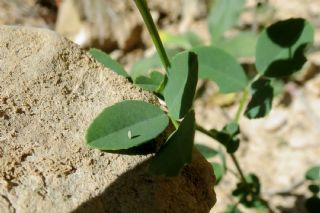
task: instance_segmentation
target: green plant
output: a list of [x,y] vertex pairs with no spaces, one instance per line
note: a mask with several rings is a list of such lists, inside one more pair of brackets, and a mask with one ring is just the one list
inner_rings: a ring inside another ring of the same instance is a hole
[[[191,161],[195,130],[200,131],[221,144],[230,156],[237,170],[239,181],[232,194],[237,198],[238,202],[229,206],[225,212],[239,212],[237,206],[241,204],[249,208],[269,208],[267,203],[261,196],[259,178],[254,174],[246,174],[241,167],[235,153],[239,149],[241,132],[238,122],[243,113],[249,119],[261,118],[267,115],[271,110],[274,91],[272,80],[287,76],[301,69],[306,60],[304,53],[305,49],[313,40],[313,28],[307,21],[299,18],[285,20],[275,23],[261,32],[257,40],[256,57],[256,66],[258,73],[249,79],[242,67],[232,55],[215,46],[198,46],[182,52],[170,51],[169,57],[161,41],[160,37],[150,14],[145,0],[134,0],[142,16],[157,50],[157,57],[148,62],[152,72],[141,72],[136,66],[130,75],[117,63],[104,53],[98,50],[90,50],[91,54],[99,61],[143,88],[153,92],[161,99],[165,101],[168,111],[164,112],[154,105],[140,101],[127,100],[107,108],[93,121],[86,134],[86,142],[90,147],[108,151],[129,149],[152,141],[164,131],[170,122],[175,126],[176,130],[170,135],[151,161],[149,168],[150,174],[155,175],[173,176],[178,175],[182,168]],[[241,92],[242,96],[238,109],[232,121],[228,123],[220,130],[213,129],[208,130],[196,124],[193,103],[195,96],[198,78],[212,80],[218,85],[221,93]],[[196,147],[208,158],[216,155],[220,156],[221,163],[211,162],[218,182],[228,170],[225,159],[225,155],[222,149],[215,150],[205,146],[197,145]],[[221,36],[221,32],[231,26],[227,25],[221,27],[213,38],[214,42]],[[167,73],[163,74],[155,69],[154,64],[158,66],[160,61]],[[194,36],[189,36],[190,40],[195,41]]]
[[305,206],[307,210],[311,213],[314,213],[319,212],[320,206],[320,166],[314,166],[307,171],[305,176],[307,181],[309,182],[308,190],[312,193],[312,196],[307,199],[305,203]]

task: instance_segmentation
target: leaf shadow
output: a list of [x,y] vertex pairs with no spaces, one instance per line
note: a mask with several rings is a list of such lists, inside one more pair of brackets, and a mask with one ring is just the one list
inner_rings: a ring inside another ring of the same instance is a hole
[[[128,149],[114,150],[104,150],[103,152],[118,154],[133,155],[144,155],[154,153],[156,150],[157,152],[157,144],[155,140],[152,140],[145,143],[140,145],[140,146],[133,147]],[[139,136],[134,136],[131,138],[137,137]]]
[[282,77],[290,75],[294,73],[295,72],[299,71],[307,60],[307,59],[304,54],[304,50],[305,50],[308,44],[307,43],[300,45],[292,55],[292,47],[288,48],[289,57],[286,59],[277,60],[271,63],[268,67],[265,73],[265,76],[270,77]]
[[293,206],[291,207],[277,206],[277,209],[282,213],[308,213],[308,212],[304,206],[304,205],[306,201],[306,197],[303,195],[298,194],[294,194],[288,193],[290,194],[283,194],[280,196],[287,197],[294,197],[295,200]]
[[260,118],[265,116],[270,112],[272,104],[274,92],[272,87],[270,85],[270,80],[260,79],[258,80],[252,84],[252,89],[254,92],[245,112],[246,117],[250,119],[256,118]]
[[304,29],[305,24],[305,20],[301,18],[294,18],[285,21],[281,21],[271,26],[267,29],[267,34],[270,39],[275,43],[282,47],[286,48],[290,48],[292,46],[297,42],[301,35]]
[[213,186],[214,182],[213,171],[211,175],[208,175],[208,166],[211,168],[205,161],[201,154],[194,150],[193,154],[194,158],[192,163],[184,168],[180,175],[172,178],[164,177],[157,177],[148,175],[148,168],[151,158],[147,159],[121,175],[113,182],[109,185],[100,187],[105,187],[104,191],[100,194],[86,201],[76,208],[72,213],[84,213],[93,212],[97,213],[118,212],[142,213],[153,212],[169,212],[173,210],[180,212],[209,212],[216,200],[214,190],[208,184]]
[[184,89],[181,101],[181,107],[179,115],[180,118],[184,116],[192,107],[195,96],[197,83],[198,81],[198,56],[193,52],[189,52],[188,59],[188,76],[185,89]]

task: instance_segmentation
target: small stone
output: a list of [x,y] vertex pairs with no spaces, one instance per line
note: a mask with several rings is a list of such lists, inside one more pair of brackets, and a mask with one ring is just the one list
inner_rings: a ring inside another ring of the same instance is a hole
[[288,118],[287,112],[283,111],[275,111],[275,110],[270,113],[270,114],[266,119],[264,123],[264,125],[265,129],[271,132],[273,132],[279,130],[287,121],[287,116]]
[[318,75],[309,81],[307,82],[306,86],[306,90],[313,95],[319,97],[320,95],[320,74],[318,74]]

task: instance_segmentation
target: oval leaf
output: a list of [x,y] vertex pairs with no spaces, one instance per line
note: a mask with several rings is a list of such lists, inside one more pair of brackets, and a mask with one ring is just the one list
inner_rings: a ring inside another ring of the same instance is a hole
[[161,84],[164,80],[164,75],[159,72],[155,71],[152,71],[149,77],[144,76],[140,76],[136,78],[134,83],[142,88],[146,90],[151,91],[153,92],[158,90]]
[[141,101],[129,100],[131,101],[123,101],[105,109],[92,123],[87,131],[86,137],[86,141],[89,146],[93,148],[97,148],[103,150],[117,150],[126,149],[140,145],[153,139],[165,130],[168,124],[169,120],[165,113],[157,107],[151,104]]
[[89,50],[89,52],[95,59],[101,63],[106,67],[110,68],[110,69],[118,74],[127,78],[129,78],[130,77],[120,64],[116,61],[112,59],[109,55],[98,49],[93,48]]
[[205,145],[200,144],[196,144],[195,146],[202,155],[207,159],[208,159],[217,155],[218,154],[220,153],[216,150],[212,148]]
[[234,36],[234,37],[219,41],[219,42],[216,46],[222,49],[236,58],[247,57],[253,58],[255,56],[255,52],[257,40],[257,36],[255,33],[251,32],[241,32]]
[[215,184],[217,185],[221,180],[225,173],[224,168],[221,164],[213,162],[211,164],[214,171],[215,177],[216,177],[216,181]]
[[304,51],[307,45],[313,42],[314,30],[312,26],[308,22],[303,19],[299,18],[291,19],[283,21],[278,22],[272,25],[263,31],[260,35],[258,39],[256,50],[256,65],[258,72],[266,76],[271,77],[280,77],[289,75],[301,69],[301,68],[306,61],[306,59],[304,55]]
[[166,46],[176,48],[189,49],[193,47],[202,45],[202,41],[201,40],[197,35],[192,32],[187,32],[183,34],[176,35],[165,31],[161,31],[160,34],[161,39],[165,47]]
[[198,64],[197,55],[191,52],[182,52],[174,57],[170,68],[168,72],[168,81],[165,87],[164,92],[164,96],[170,115],[175,119],[179,119],[183,117],[189,111],[192,106],[195,94],[198,77]]
[[222,37],[224,32],[234,26],[239,19],[239,17],[240,13],[244,6],[246,1],[244,0],[219,0],[214,2],[214,6],[211,10],[208,19],[208,25],[211,36],[212,43],[216,44],[218,40]]
[[309,191],[310,191],[315,195],[317,195],[320,191],[320,185],[312,184],[308,186]]
[[[162,63],[158,53],[154,53],[152,56],[145,58],[142,59],[135,62],[130,70],[131,77],[134,79],[138,78],[140,76],[148,76],[150,72],[156,69],[158,69],[162,67]],[[166,49],[166,52],[171,62],[172,57],[176,55],[180,51],[177,49]]]
[[270,80],[262,79],[258,79],[257,81],[253,82],[251,87],[253,95],[245,111],[245,116],[250,119],[254,119],[263,117],[267,115],[270,111],[272,107],[273,95],[273,88],[271,84]]
[[149,167],[149,172],[153,175],[173,176],[177,176],[183,167],[187,164],[191,163],[192,159],[192,152],[195,130],[195,115],[192,109],[185,117],[181,123],[179,127],[172,135],[152,160]]
[[241,91],[247,84],[247,79],[245,73],[243,69],[237,61],[230,55],[222,50],[218,48],[210,47],[206,47],[202,46],[204,47],[199,47],[192,49],[198,56],[199,66],[199,78],[208,79],[213,81],[219,86],[220,92],[225,93],[229,93]]
[[307,171],[306,175],[306,179],[314,181],[320,180],[320,166],[315,166],[311,168]]

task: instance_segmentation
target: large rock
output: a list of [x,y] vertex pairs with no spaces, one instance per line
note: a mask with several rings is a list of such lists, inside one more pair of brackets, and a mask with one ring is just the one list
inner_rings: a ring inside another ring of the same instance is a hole
[[128,81],[102,66],[71,42],[53,32],[39,29],[2,26],[0,30],[0,212],[60,212],[208,212],[215,202],[215,197],[213,189],[214,180],[211,167],[199,153],[195,150],[192,164],[186,167],[180,176],[173,178],[150,177],[145,173],[151,154],[146,155],[109,153],[88,149],[83,140],[85,132],[92,119],[105,107],[126,99],[139,99],[156,104],[156,99],[151,94],[144,92],[132,85]]

